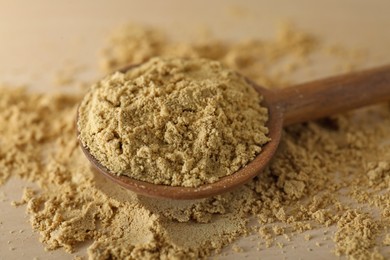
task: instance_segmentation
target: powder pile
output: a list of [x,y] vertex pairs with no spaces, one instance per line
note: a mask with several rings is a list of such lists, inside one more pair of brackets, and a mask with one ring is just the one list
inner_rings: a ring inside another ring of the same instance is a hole
[[156,184],[176,186],[196,187],[203,184],[215,182],[220,178],[234,173],[254,158],[268,140],[267,136],[268,130],[265,126],[268,116],[268,110],[260,105],[261,97],[253,87],[240,75],[223,67],[220,63],[203,59],[168,59],[154,58],[148,62],[125,73],[117,72],[107,77],[93,86],[83,100],[79,108],[78,127],[83,145],[88,148],[92,155],[113,173]]
[[[345,255],[352,259],[389,258],[390,196],[389,162],[390,158],[390,104],[383,104],[337,116],[286,128],[278,153],[267,169],[257,178],[234,192],[196,201],[181,201],[159,200],[138,196],[108,182],[98,174],[94,174],[79,148],[75,136],[75,113],[82,96],[65,94],[55,95],[31,93],[5,85],[0,91],[0,181],[4,182],[11,176],[19,176],[36,182],[40,189],[27,189],[20,203],[26,203],[33,228],[40,233],[42,241],[48,249],[63,248],[72,253],[82,241],[92,241],[87,252],[92,259],[121,259],[125,257],[151,259],[193,259],[202,258],[217,252],[240,236],[248,234],[257,234],[258,249],[276,246],[287,248],[301,232],[311,241],[308,230],[324,228],[324,238],[333,238],[335,245],[332,250],[339,255]],[[324,46],[312,36],[292,29],[284,30],[280,37],[272,40],[256,40],[234,43],[211,40],[208,45],[170,42],[161,31],[142,27],[127,26],[117,32],[105,51],[105,64],[110,68],[147,60],[154,56],[172,56],[213,58],[269,87],[278,87],[311,67],[307,62],[312,54],[322,52]],[[254,226],[249,226],[249,219],[259,222]],[[270,66],[282,62],[288,67]]]

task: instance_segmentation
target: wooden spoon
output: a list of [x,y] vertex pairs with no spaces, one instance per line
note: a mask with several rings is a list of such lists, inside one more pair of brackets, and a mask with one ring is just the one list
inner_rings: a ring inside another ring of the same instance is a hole
[[[233,174],[220,179],[215,183],[203,185],[195,188],[187,187],[178,187],[154,184],[136,180],[126,176],[119,176],[112,173],[90,154],[89,150],[79,142],[83,151],[96,170],[118,184],[136,193],[152,197],[176,199],[198,199],[208,197],[230,191],[246,183],[261,173],[272,158],[278,146],[282,133],[282,128],[289,125],[316,119],[371,104],[390,100],[390,65],[382,67],[343,75],[315,81],[277,90],[269,90],[259,86],[252,82],[248,81],[263,97],[263,105],[269,109],[269,120],[267,124],[271,141],[266,144],[260,154],[251,162]],[[121,71],[125,71],[133,67],[127,67]]]

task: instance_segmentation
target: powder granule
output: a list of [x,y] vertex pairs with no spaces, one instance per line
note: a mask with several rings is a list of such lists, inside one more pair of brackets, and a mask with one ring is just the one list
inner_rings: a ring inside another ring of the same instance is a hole
[[126,175],[135,179],[152,183],[176,186],[196,187],[207,183],[211,183],[238,170],[254,158],[261,150],[261,146],[269,141],[265,124],[268,118],[268,109],[260,105],[261,97],[243,77],[224,67],[220,63],[203,59],[169,59],[155,58],[140,66],[131,69],[125,73],[118,72],[104,79],[92,87],[80,105],[78,126],[81,141],[91,154],[113,173],[120,175]]

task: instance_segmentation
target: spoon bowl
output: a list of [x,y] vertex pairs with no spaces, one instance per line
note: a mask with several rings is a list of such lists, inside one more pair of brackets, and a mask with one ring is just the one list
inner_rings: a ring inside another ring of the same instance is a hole
[[[248,182],[260,174],[270,161],[275,153],[280,141],[283,127],[292,124],[311,120],[382,101],[390,100],[390,65],[379,68],[358,72],[343,75],[298,85],[293,87],[272,91],[262,87],[247,79],[248,83],[263,97],[262,106],[268,107],[269,118],[266,125],[269,130],[268,136],[271,140],[263,146],[261,151],[255,159],[233,174],[221,178],[216,182],[196,187],[188,187],[160,185],[133,179],[129,177],[112,173],[95,158],[85,146],[78,140],[82,150],[87,158],[98,172],[104,175],[112,181],[127,189],[142,195],[159,198],[187,200],[204,198],[230,191]],[[124,72],[136,66],[132,65],[119,71]]]

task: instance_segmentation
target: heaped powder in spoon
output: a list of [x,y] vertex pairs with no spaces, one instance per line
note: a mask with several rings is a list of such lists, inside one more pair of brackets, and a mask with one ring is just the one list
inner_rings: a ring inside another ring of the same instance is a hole
[[83,100],[79,108],[78,127],[81,141],[94,157],[113,173],[156,184],[176,186],[196,187],[208,183],[212,183],[223,177],[233,173],[255,158],[260,152],[263,145],[269,141],[266,123],[268,116],[267,108],[261,106],[261,97],[253,87],[240,75],[224,67],[219,62],[203,59],[155,58],[124,73],[117,72],[105,78],[93,86]]

